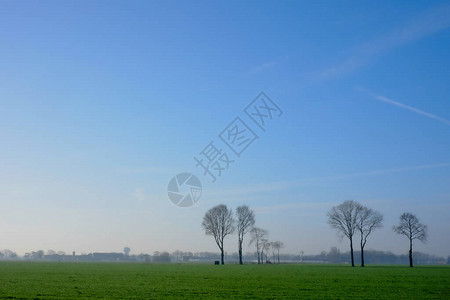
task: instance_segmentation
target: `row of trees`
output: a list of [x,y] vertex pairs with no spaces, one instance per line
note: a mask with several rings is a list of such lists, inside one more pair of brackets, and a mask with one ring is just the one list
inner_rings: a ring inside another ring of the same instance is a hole
[[[361,266],[364,267],[364,248],[367,242],[369,235],[376,229],[382,227],[383,215],[355,201],[344,201],[343,203],[332,208],[328,214],[328,222],[331,227],[337,230],[340,235],[348,238],[350,243],[350,253],[352,266],[354,266],[354,260],[353,239],[355,234],[359,233],[360,237],[360,242]],[[427,233],[427,226],[419,222],[419,219],[414,215],[410,213],[403,213],[400,217],[399,225],[393,227],[394,232],[406,236],[409,241],[409,261],[410,267],[413,267],[413,260],[412,256],[413,240],[417,239],[426,243]]]
[[268,235],[268,231],[264,229],[256,227],[253,227],[250,232],[251,236],[250,244],[254,244],[256,247],[257,258],[258,264],[261,264],[270,260],[268,259],[270,250],[272,253],[273,261],[280,263],[280,251],[284,246],[283,242],[277,241],[271,242],[267,239]]
[[265,256],[266,262],[268,259],[269,252],[271,249],[274,261],[277,254],[279,263],[279,256],[280,250],[283,246],[283,243],[279,241],[271,242],[267,239],[268,231],[254,226],[255,222],[255,214],[248,206],[244,205],[236,208],[236,216],[234,216],[233,211],[223,204],[214,207],[207,211],[203,219],[202,226],[205,231],[205,234],[213,236],[216,243],[221,253],[221,264],[224,264],[224,241],[225,237],[236,232],[238,237],[238,245],[239,263],[243,265],[243,246],[244,238],[247,233],[251,234],[250,244],[255,244],[256,247],[258,263],[263,263]]

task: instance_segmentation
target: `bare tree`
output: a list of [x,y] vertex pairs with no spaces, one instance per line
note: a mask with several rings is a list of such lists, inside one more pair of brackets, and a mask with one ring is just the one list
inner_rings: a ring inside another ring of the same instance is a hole
[[367,242],[367,239],[374,229],[382,227],[383,215],[380,213],[364,206],[363,206],[360,212],[357,217],[357,222],[356,226],[360,233],[361,260],[361,267],[365,267],[364,260],[364,248]]
[[409,252],[409,259],[410,267],[413,267],[412,250],[413,242],[414,238],[425,243],[427,239],[427,226],[419,222],[419,219],[414,215],[410,213],[403,213],[400,217],[400,221],[399,226],[394,226],[393,228],[394,232],[399,233],[397,234],[405,235],[409,240],[410,247]]
[[260,244],[262,245],[261,248],[261,260],[263,264],[264,262],[264,253],[265,255],[265,260],[267,263],[268,259],[268,252],[270,251],[271,243],[266,239],[262,239]]
[[276,260],[276,253],[275,242],[270,242],[270,245],[272,253],[272,258],[275,263]]
[[358,216],[361,210],[362,210],[362,206],[358,202],[352,201],[346,201],[341,204],[337,206],[332,208],[328,214],[328,222],[331,227],[337,230],[342,236],[346,236],[350,242],[350,247],[351,259],[352,267],[354,267],[353,239],[357,224]]
[[263,242],[263,241],[268,234],[267,230],[256,227],[253,227],[250,232],[252,237],[250,241],[250,244],[255,244],[257,253],[258,265],[262,262]]
[[206,235],[212,235],[221,252],[221,264],[224,265],[224,238],[235,231],[234,223],[234,219],[232,215],[232,210],[228,209],[226,205],[221,204],[221,205],[216,206],[207,211],[203,219],[202,226],[204,229]]
[[237,221],[238,243],[239,259],[239,263],[243,265],[242,254],[242,247],[244,236],[244,235],[250,231],[255,222],[254,212],[253,212],[248,206],[244,205],[236,208]]
[[182,261],[183,256],[183,252],[179,250],[177,250],[173,252],[172,255],[173,256],[175,257],[176,261]]
[[47,250],[46,255],[52,256],[56,254],[56,251],[49,249],[51,250]]
[[283,243],[279,241],[276,241],[271,243],[272,245],[273,250],[277,252],[277,260],[279,264],[280,262],[280,249],[284,247],[284,243]]

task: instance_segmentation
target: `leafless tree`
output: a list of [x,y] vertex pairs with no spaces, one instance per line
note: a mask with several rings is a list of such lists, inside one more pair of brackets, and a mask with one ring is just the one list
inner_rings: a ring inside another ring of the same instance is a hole
[[275,242],[270,242],[270,246],[272,253],[272,258],[275,263],[276,260],[276,255]]
[[47,250],[46,255],[47,255],[51,256],[56,254],[56,251],[49,249],[51,250]]
[[203,219],[202,226],[204,229],[206,235],[212,235],[221,252],[221,260],[222,266],[224,263],[224,238],[228,235],[233,233],[235,229],[234,220],[231,209],[228,209],[226,205],[221,204],[221,205],[216,206],[207,211]]
[[348,238],[350,242],[350,247],[351,259],[352,267],[354,267],[353,239],[354,234],[356,229],[358,217],[362,209],[362,205],[357,202],[353,201],[345,201],[339,205],[332,208],[328,214],[328,222],[331,227],[338,230],[339,234]]
[[244,235],[250,231],[253,226],[255,222],[254,212],[247,206],[243,205],[244,206],[240,206],[236,209],[238,240],[239,262],[241,264],[243,264],[242,256],[242,247],[244,236]]
[[399,234],[404,235],[409,239],[410,250],[409,248],[409,259],[410,267],[413,267],[412,250],[413,242],[414,238],[425,243],[427,239],[427,226],[419,222],[419,219],[414,215],[410,213],[403,213],[400,217],[400,221],[399,226],[394,226],[393,231]]
[[277,260],[279,264],[280,262],[280,254],[279,256],[281,248],[285,247],[284,246],[284,243],[283,243],[279,241],[276,241],[271,243],[272,249],[274,250],[274,254],[276,250],[277,254]]
[[360,212],[357,217],[357,223],[356,227],[360,233],[361,260],[361,267],[365,267],[364,260],[364,248],[367,242],[367,239],[374,229],[382,227],[383,215],[380,213],[364,206],[363,206]]
[[177,250],[173,252],[172,255],[173,256],[175,257],[176,261],[182,261],[183,256],[183,252],[179,250]]
[[252,237],[250,241],[250,244],[255,244],[257,253],[258,263],[259,265],[262,261],[263,243],[263,241],[268,234],[267,230],[256,227],[253,227],[250,232]]
[[[267,239],[263,238],[260,242],[261,246],[261,262],[264,263],[264,261],[268,262],[268,253],[270,250],[271,244]],[[264,256],[265,254],[265,258]]]

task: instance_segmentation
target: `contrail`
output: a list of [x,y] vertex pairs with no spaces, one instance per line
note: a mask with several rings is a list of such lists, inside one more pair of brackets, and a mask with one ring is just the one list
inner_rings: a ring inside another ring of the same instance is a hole
[[403,108],[428,117],[434,119],[443,123],[447,125],[450,125],[450,121],[440,117],[423,111],[418,109],[399,102],[392,100],[382,96],[376,95],[372,95],[374,98],[380,101],[384,102]]
[[434,119],[447,125],[450,125],[450,121],[441,117],[435,115],[418,109],[408,105],[398,102],[382,96],[374,94],[361,87],[356,87],[355,89],[359,91],[363,92],[369,95],[375,99],[379,101],[383,102],[403,108],[428,117]]

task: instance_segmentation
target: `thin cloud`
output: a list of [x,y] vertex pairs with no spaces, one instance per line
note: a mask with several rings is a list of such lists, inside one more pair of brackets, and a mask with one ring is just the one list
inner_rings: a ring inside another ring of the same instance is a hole
[[362,67],[367,64],[377,56],[382,54],[390,50],[406,45],[419,40],[425,37],[443,30],[450,27],[450,4],[445,4],[430,9],[417,17],[410,20],[395,28],[383,35],[359,46],[351,57],[340,64],[321,72],[316,78],[319,80],[327,79],[350,73]]
[[378,175],[383,175],[392,173],[396,173],[409,171],[420,170],[446,167],[450,166],[450,163],[443,163],[439,164],[436,164],[424,165],[405,167],[399,168],[385,169],[372,171],[355,173],[339,175],[319,178],[316,179],[337,179],[353,177],[365,176]]
[[367,93],[375,99],[379,101],[393,105],[425,116],[443,123],[447,125],[450,125],[450,121],[446,119],[427,112],[421,110],[405,104],[398,102],[382,96],[373,94],[368,92],[365,93]]
[[289,210],[287,211],[298,210],[308,210],[310,214],[312,209],[313,210],[321,210],[325,208],[329,208],[330,206],[334,204],[335,203],[329,202],[300,202],[296,203],[288,203],[275,205],[263,206],[255,206],[254,209],[258,214],[266,214],[271,213],[277,211],[284,211]]
[[228,198],[238,202],[242,199],[247,200],[252,199],[253,195],[257,200],[261,194],[265,194],[269,192],[274,192],[293,188],[301,186],[307,185],[313,182],[317,182],[350,178],[368,176],[384,175],[389,174],[438,168],[450,167],[450,162],[448,163],[432,164],[403,167],[377,170],[353,173],[319,177],[315,177],[289,181],[271,182],[255,185],[243,186],[220,190],[215,190],[210,193],[211,198],[218,199]]
[[275,66],[278,63],[274,61],[271,61],[258,66],[250,70],[250,74],[255,74],[263,71],[268,68]]
[[143,202],[147,200],[148,198],[144,190],[139,188],[137,188],[133,191],[132,196],[139,202]]
[[374,98],[380,101],[384,102],[403,108],[428,117],[434,119],[443,123],[447,125],[450,125],[450,121],[432,114],[423,111],[418,109],[399,102],[392,100],[382,96],[374,96]]
[[138,167],[134,168],[122,168],[116,169],[117,172],[121,174],[128,174],[126,175],[135,174],[147,173],[162,174],[176,174],[176,170],[174,169],[162,167]]
[[289,60],[290,56],[291,55],[285,55],[280,57],[279,57],[270,61],[268,61],[257,66],[249,70],[248,72],[250,75],[254,75],[264,71],[267,69],[273,68],[279,65],[284,63]]

